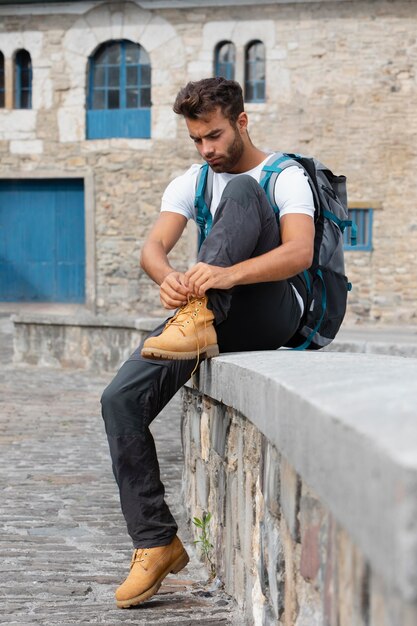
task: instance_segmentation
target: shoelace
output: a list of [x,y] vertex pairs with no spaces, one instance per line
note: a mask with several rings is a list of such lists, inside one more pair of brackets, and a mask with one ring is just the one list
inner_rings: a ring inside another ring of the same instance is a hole
[[[197,369],[200,363],[200,348],[197,329],[195,319],[203,303],[202,299],[196,298],[190,298],[188,295],[188,303],[178,310],[173,317],[168,322],[166,328],[170,325],[176,325],[184,328],[186,324],[190,322],[187,319],[184,323],[178,319],[182,316],[191,317],[192,324],[193,323],[197,347],[197,358],[195,366],[190,376],[193,376]],[[204,316],[204,331],[206,331],[207,325],[206,316]],[[191,307],[195,304],[199,305],[199,307]]]
[[136,549],[133,553],[130,567],[132,568],[135,562],[143,562],[145,561],[144,556],[147,556],[146,549]]

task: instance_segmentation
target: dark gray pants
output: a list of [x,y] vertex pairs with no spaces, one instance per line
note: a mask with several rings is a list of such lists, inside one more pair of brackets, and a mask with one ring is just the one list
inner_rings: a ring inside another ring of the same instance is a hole
[[[164,499],[164,488],[161,481],[155,446],[149,427],[152,421],[184,383],[188,380],[195,365],[195,361],[158,360],[143,359],[140,355],[141,345],[121,368],[102,396],[102,411],[109,443],[114,475],[119,488],[122,510],[126,520],[128,531],[136,548],[154,547],[168,544],[176,533],[177,526]],[[291,285],[286,280],[238,287],[230,291],[212,290],[208,293],[210,308],[214,311],[219,348],[221,352],[276,349],[288,342],[299,326],[300,310]],[[229,182],[225,189],[214,219],[212,230],[199,251],[198,260],[211,264],[226,267],[267,252],[279,245],[279,232],[275,216],[262,189],[254,179],[248,176],[240,176]],[[305,301],[304,285],[300,280],[297,285]],[[154,330],[152,335],[161,334],[164,324]]]

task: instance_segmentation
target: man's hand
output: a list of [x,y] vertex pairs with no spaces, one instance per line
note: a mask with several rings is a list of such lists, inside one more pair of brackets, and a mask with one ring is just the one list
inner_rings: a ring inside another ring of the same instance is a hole
[[211,265],[201,262],[199,262],[185,273],[185,277],[188,285],[189,291],[196,296],[200,297],[204,296],[207,290],[213,288],[224,289],[228,289],[234,286],[233,277],[233,267],[223,267]]
[[160,300],[165,309],[174,309],[181,306],[187,302],[187,297],[190,293],[185,276],[183,273],[176,271],[172,271],[164,279],[160,286]]

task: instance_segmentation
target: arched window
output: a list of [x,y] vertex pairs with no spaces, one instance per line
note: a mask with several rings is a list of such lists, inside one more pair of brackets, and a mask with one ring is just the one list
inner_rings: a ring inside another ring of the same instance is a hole
[[2,52],[0,50],[0,108],[3,108],[5,105],[5,83],[4,62],[4,56]]
[[230,80],[234,80],[235,74],[235,45],[229,41],[223,41],[218,44],[215,49],[214,72],[216,77],[222,77]]
[[121,137],[146,138],[150,137],[151,79],[151,68],[149,56],[145,50],[138,44],[124,40],[108,42],[100,46],[93,56],[89,60],[88,84],[87,139],[100,138]]
[[265,102],[265,45],[260,41],[253,41],[248,44],[245,53],[245,102]]
[[30,109],[32,106],[32,65],[30,53],[23,49],[16,52],[14,63],[14,108],[19,109]]

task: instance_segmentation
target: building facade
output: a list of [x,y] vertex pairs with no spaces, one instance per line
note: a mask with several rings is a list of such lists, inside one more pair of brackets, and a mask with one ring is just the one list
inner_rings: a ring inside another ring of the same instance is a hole
[[[236,78],[244,87],[251,139],[262,149],[298,152],[316,156],[335,172],[347,175],[350,207],[360,228],[360,247],[346,250],[346,271],[354,286],[349,298],[348,321],[417,324],[417,187],[415,182],[417,119],[416,112],[417,4],[406,0],[267,1],[263,2],[162,0],[118,2],[84,1],[25,3],[0,2],[0,302],[48,302],[52,311],[57,302],[77,303],[98,314],[161,314],[157,288],[139,268],[140,248],[159,211],[161,194],[169,181],[199,159],[182,120],[171,111],[177,90],[188,81],[218,74]],[[186,268],[196,253],[196,229],[192,224],[170,258],[180,268]]]

